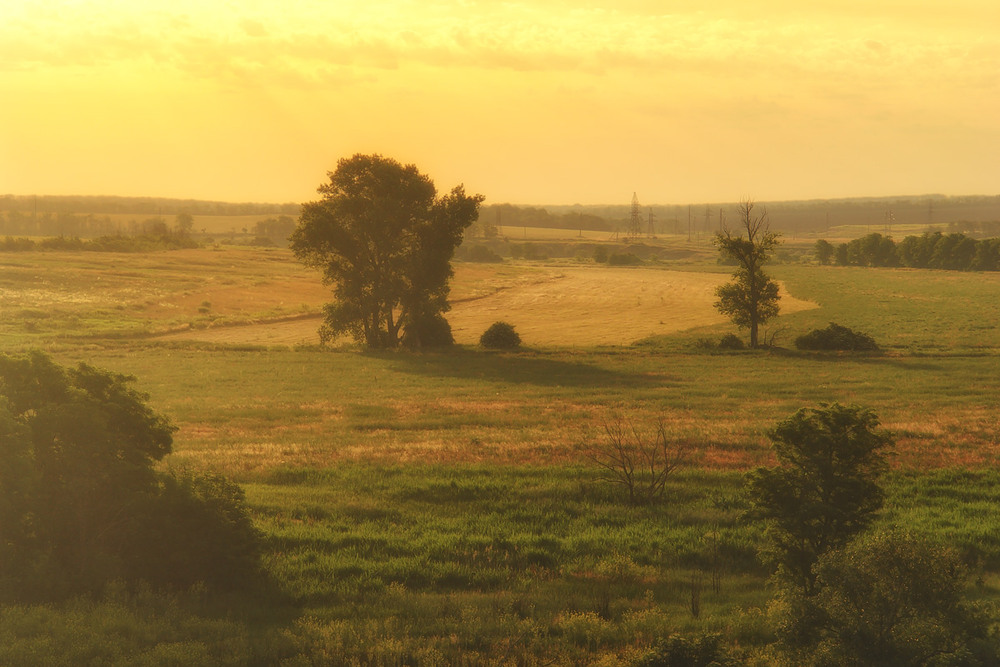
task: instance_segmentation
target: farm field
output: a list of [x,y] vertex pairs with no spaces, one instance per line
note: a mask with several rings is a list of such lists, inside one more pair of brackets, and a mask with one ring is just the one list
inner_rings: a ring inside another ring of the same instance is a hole
[[[720,633],[749,663],[768,664],[767,575],[756,558],[760,529],[741,519],[741,475],[753,466],[772,463],[766,431],[799,407],[833,401],[868,405],[897,437],[882,523],[912,527],[956,546],[979,579],[969,594],[991,606],[1000,600],[1000,410],[1000,275],[776,264],[772,273],[783,283],[782,316],[768,328],[779,348],[766,352],[720,352],[704,345],[733,329],[711,309],[712,292],[726,270],[697,261],[660,268],[613,269],[583,262],[457,264],[450,319],[462,346],[444,353],[361,353],[346,344],[330,351],[309,342],[328,289],[283,250],[222,248],[149,254],[35,253],[0,255],[0,342],[8,352],[41,347],[62,363],[83,362],[136,376],[136,386],[179,427],[167,465],[217,471],[241,482],[264,538],[271,589],[226,600],[194,592],[109,591],[105,596],[54,606],[0,607],[0,664],[22,664],[25,656],[49,656],[58,664],[629,664],[668,633]],[[602,478],[588,456],[616,415],[644,427],[662,418],[672,436],[694,442],[696,457],[670,480],[665,504],[630,508]],[[887,351],[879,357],[795,352],[793,337],[833,321],[870,333]],[[473,344],[487,324],[503,318],[516,324],[528,348],[516,353],[483,352]],[[266,337],[285,326],[300,333]]]

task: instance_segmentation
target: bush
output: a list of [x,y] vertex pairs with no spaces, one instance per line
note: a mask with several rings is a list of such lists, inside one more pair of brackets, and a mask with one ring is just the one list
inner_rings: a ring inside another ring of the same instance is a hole
[[519,347],[521,343],[520,337],[511,324],[504,322],[496,322],[487,329],[481,336],[480,341],[480,346],[490,349],[515,349]]
[[796,338],[795,344],[798,349],[805,350],[850,351],[878,351],[879,347],[871,336],[831,322],[826,329],[817,329]]
[[668,637],[658,643],[652,652],[648,654],[637,663],[641,667],[724,667],[737,664],[726,655],[726,651],[722,648],[720,636],[715,634],[703,634],[695,636],[684,636],[675,634]]
[[722,337],[718,345],[719,349],[740,350],[744,349],[745,345],[742,339],[735,334],[730,333]]
[[444,347],[450,346],[455,343],[450,325],[440,313],[433,313],[414,320],[407,326],[401,342],[410,349]]
[[503,258],[488,246],[478,244],[470,247],[460,246],[456,254],[456,258],[466,261],[481,263],[503,263]]
[[639,265],[643,262],[639,257],[632,253],[614,253],[609,256],[606,263],[610,266],[634,266]]
[[174,426],[146,405],[147,397],[131,388],[132,378],[81,365],[75,368],[62,368],[38,351],[26,357],[0,356],[0,599],[50,599],[98,589],[116,579],[185,586],[200,580],[208,585],[231,586],[246,583],[233,579],[257,569],[257,535],[250,522],[237,487],[217,478],[177,477],[156,472],[153,465],[171,451]]
[[817,562],[819,592],[816,596],[786,598],[780,633],[786,647],[797,653],[798,661],[816,665],[892,665],[997,664],[997,645],[988,638],[988,622],[984,615],[961,599],[965,583],[965,571],[955,550],[903,532],[880,532],[860,538],[843,549],[829,552]]

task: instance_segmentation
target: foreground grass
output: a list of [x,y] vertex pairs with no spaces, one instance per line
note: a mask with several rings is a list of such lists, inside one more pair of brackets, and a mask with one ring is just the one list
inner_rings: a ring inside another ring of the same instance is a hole
[[[741,520],[741,474],[690,470],[673,477],[664,504],[630,508],[586,466],[382,466],[374,463],[351,463],[324,470],[287,468],[246,487],[251,508],[266,536],[266,566],[274,591],[217,598],[198,590],[174,595],[114,587],[101,597],[53,606],[11,606],[0,609],[0,664],[628,664],[670,633],[720,632],[745,660],[765,664],[766,646],[772,638],[767,619],[768,575],[755,556],[761,537],[759,527]],[[1000,478],[996,472],[943,471],[928,473],[893,473],[887,481],[889,497],[881,522],[905,526],[957,547],[972,570],[969,595],[991,605],[998,601]]]

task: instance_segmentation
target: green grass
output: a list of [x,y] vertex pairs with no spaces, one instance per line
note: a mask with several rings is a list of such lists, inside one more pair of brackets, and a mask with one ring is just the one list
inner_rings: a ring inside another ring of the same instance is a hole
[[[528,664],[547,661],[563,664],[638,657],[659,638],[673,632],[720,632],[752,656],[761,654],[770,638],[765,610],[770,594],[766,572],[754,555],[762,537],[758,526],[741,520],[741,474],[690,470],[672,477],[664,505],[631,508],[588,467],[382,465],[356,462],[329,469],[287,468],[245,487],[255,518],[266,534],[267,567],[276,590],[264,598],[215,598],[201,591],[171,595],[114,589],[97,600],[78,600],[55,607],[13,606],[0,609],[0,663],[11,664],[28,655],[58,664],[280,664],[370,664],[487,662],[505,653]],[[896,473],[887,478],[888,502],[880,522],[907,527],[956,546],[980,583],[969,594],[994,603],[1000,548],[995,532],[1000,510],[997,473],[945,470],[931,473]],[[696,619],[691,612],[692,582],[700,592],[701,610]],[[719,592],[712,590],[713,573],[719,578]]]
[[[191,291],[194,309],[204,304],[197,291],[214,280],[249,286],[261,280],[252,253],[229,274],[208,255],[196,276],[171,261],[171,255],[144,257],[140,266],[121,266],[104,293],[98,265],[68,264],[62,274],[57,256],[34,252],[31,264],[9,258],[2,286],[25,297],[0,313],[0,338],[10,351],[41,345],[63,363],[84,362],[137,376],[137,387],[179,426],[169,464],[216,470],[241,481],[266,540],[265,561],[274,588],[223,599],[198,591],[170,594],[114,589],[101,597],[49,606],[0,607],[0,664],[20,664],[29,658],[53,664],[379,664],[628,663],[669,632],[719,632],[760,662],[771,635],[766,618],[767,574],[755,557],[761,529],[740,520],[742,473],[770,459],[766,431],[797,408],[832,401],[870,406],[898,439],[882,522],[917,530],[959,548],[974,574],[970,595],[991,605],[1000,599],[1000,482],[995,472],[1000,384],[1000,275],[783,265],[772,268],[793,295],[821,305],[768,324],[786,350],[722,353],[699,349],[695,341],[729,332],[726,325],[625,347],[531,349],[515,353],[492,353],[472,348],[417,354],[155,343],[130,334],[145,327],[142,306],[158,288],[175,295]],[[666,505],[632,508],[601,482],[586,452],[603,438],[603,424],[620,412],[642,426],[663,417],[673,436],[694,441],[700,457],[671,480]],[[870,334],[888,351],[882,355],[805,354],[789,349],[795,336],[833,321]],[[139,290],[123,311],[70,299],[80,293],[110,300],[132,288]],[[42,278],[67,306],[40,306],[28,297]],[[700,617],[690,611],[692,585],[701,587]],[[88,278],[76,290],[69,272]],[[720,575],[721,591],[712,591],[712,572]]]

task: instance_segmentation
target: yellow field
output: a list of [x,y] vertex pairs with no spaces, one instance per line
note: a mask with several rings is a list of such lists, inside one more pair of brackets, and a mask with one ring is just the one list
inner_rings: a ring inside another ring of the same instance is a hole
[[[637,268],[493,266],[495,265],[456,264],[451,312],[446,315],[458,343],[474,344],[485,329],[498,319],[514,324],[525,345],[623,345],[653,335],[718,324],[727,320],[713,308],[715,288],[728,279],[725,275]],[[166,338],[237,344],[287,345],[318,342],[319,316],[277,322],[203,329],[171,333]],[[317,280],[312,284],[296,279],[294,287],[297,300],[314,304],[328,298],[328,289]],[[256,300],[261,307],[266,299],[287,296],[290,287],[270,282],[255,296],[239,291],[240,300]],[[781,309],[784,314],[817,306],[794,298],[782,289]],[[210,295],[213,302],[225,303],[218,290]],[[197,303],[198,295],[188,295],[188,303]]]

